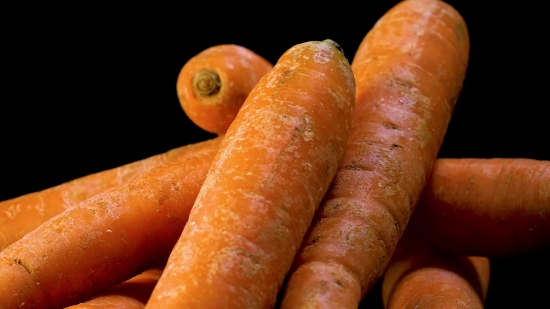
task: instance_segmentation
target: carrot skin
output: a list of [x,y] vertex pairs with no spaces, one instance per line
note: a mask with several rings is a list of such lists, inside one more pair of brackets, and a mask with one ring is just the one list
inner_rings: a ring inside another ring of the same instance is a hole
[[142,309],[145,305],[150,297],[151,293],[162,273],[164,267],[154,267],[156,268],[151,268],[136,276],[110,289],[105,293],[94,297],[88,301],[65,308],[67,309]]
[[203,51],[192,58],[184,65],[178,77],[177,84],[177,92],[180,103],[187,116],[198,126],[211,133],[224,134],[232,123],[249,93],[261,78],[273,67],[268,61],[245,47],[231,44],[224,44],[211,47]]
[[382,288],[382,295],[384,307],[388,309],[415,308],[432,308],[436,309],[441,308],[457,309],[464,308],[482,308],[487,294],[490,271],[488,258],[484,257],[461,256],[445,254],[432,250],[424,250],[416,251],[406,246],[402,253],[397,249],[384,274]]
[[414,239],[423,240],[416,245],[432,247],[444,252],[466,255],[475,255],[491,257],[503,257],[519,255],[550,247],[550,226],[545,219],[550,216],[550,161],[526,159],[511,159],[495,158],[493,159],[438,159],[404,237],[411,235]]
[[[399,3],[381,18],[363,40],[352,63],[357,85],[357,97],[351,132],[343,161],[329,190],[319,208],[294,263],[282,303],[282,308],[357,308],[361,299],[382,274],[407,224],[433,166],[463,82],[468,61],[469,41],[464,21],[454,9],[442,1],[410,0]],[[327,280],[325,276],[313,277],[316,273],[331,274],[334,280]],[[341,278],[353,278],[348,285],[339,284]],[[311,276],[307,277],[302,268],[306,268]],[[320,288],[329,284],[332,288]],[[353,299],[344,303],[339,301]]]
[[0,202],[0,252],[8,246],[21,238],[49,219],[59,214],[65,210],[97,194],[102,193],[152,169],[157,166],[170,163],[211,148],[213,143],[219,143],[220,136],[211,140],[176,148],[165,153],[157,155],[112,169],[92,174],[37,192],[31,193],[12,199]]
[[56,216],[8,247],[0,253],[0,303],[7,308],[59,308],[77,303],[101,292],[129,278],[161,258],[166,258],[181,234],[193,204],[219,144],[211,143],[211,149],[169,165],[160,166],[143,175],[139,176],[120,186],[86,200]]
[[263,77],[250,94],[230,128],[214,161],[191,213],[189,223],[171,254],[165,270],[145,308],[269,308],[274,306],[277,294],[316,209],[331,181],[343,154],[349,131],[355,96],[354,78],[346,58],[328,39],[322,42],[308,42],[294,46],[283,54],[273,69]]

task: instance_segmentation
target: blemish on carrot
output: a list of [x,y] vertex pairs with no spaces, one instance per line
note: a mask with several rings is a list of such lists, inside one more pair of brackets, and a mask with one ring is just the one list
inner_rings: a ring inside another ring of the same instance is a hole
[[32,275],[32,271],[26,264],[25,262],[18,258],[15,258],[14,261],[14,263],[20,266],[30,275]]
[[5,212],[8,217],[8,218],[13,219],[16,217],[17,213],[19,213],[21,210],[20,204],[15,204],[17,205],[10,205],[6,211]]

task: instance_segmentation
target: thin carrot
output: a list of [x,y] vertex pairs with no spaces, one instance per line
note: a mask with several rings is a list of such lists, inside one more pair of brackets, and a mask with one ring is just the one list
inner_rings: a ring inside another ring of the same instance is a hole
[[547,221],[550,216],[550,161],[526,159],[495,159],[439,159],[425,188],[422,197],[407,229],[406,235],[414,235],[416,239],[422,239],[420,245],[426,245],[445,252],[467,255],[477,255],[491,257],[503,257],[531,253],[544,248],[550,248],[550,225]]
[[236,116],[240,108],[250,92],[260,79],[266,73],[273,67],[268,61],[247,48],[236,45],[226,44],[208,48],[192,58],[185,64],[180,72],[177,82],[177,93],[182,107],[189,118],[198,126],[211,133],[224,134]]
[[336,43],[330,40],[319,42],[308,42],[294,46],[283,54],[273,69],[263,77],[251,93],[228,131],[190,215],[190,220],[169,259],[165,270],[146,308],[263,308],[272,307],[287,271],[318,206],[332,179],[341,160],[348,137],[355,96],[354,78],[347,60]]
[[218,137],[211,140],[177,148],[162,154],[157,155],[116,168],[85,176],[42,191],[31,193],[12,199],[0,202],[0,251],[21,238],[49,219],[69,208],[95,195],[117,186],[137,176],[145,173],[157,166],[167,164],[204,151],[208,151],[220,143],[222,138]]
[[147,302],[153,289],[161,276],[164,267],[154,267],[148,269],[142,273],[108,290],[106,293],[96,296],[89,300],[79,304],[68,307],[66,309],[142,309]]
[[282,301],[282,308],[357,308],[361,299],[382,274],[407,224],[433,166],[463,82],[469,55],[469,38],[463,18],[452,7],[442,1],[428,0],[408,0],[397,4],[381,18],[363,40],[352,63],[357,85],[357,97],[351,132],[343,161],[330,188],[321,205],[298,253]]
[[219,144],[210,143],[211,148],[168,165],[160,166],[119,186],[90,198],[52,218],[0,253],[0,304],[5,308],[56,308],[75,304],[126,280],[156,261],[167,257],[180,235]]
[[388,309],[398,309],[405,308],[424,309],[431,308],[436,309],[443,308],[450,309],[473,308],[482,308],[487,294],[490,272],[489,259],[485,257],[461,256],[445,254],[430,249],[415,251],[405,246],[403,252],[396,251],[383,275],[382,296],[384,307]]

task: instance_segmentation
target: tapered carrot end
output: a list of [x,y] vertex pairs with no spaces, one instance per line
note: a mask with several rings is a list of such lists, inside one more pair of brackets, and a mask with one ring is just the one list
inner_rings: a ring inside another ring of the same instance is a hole
[[344,54],[344,50],[343,49],[338,43],[330,39],[327,39],[323,41],[323,42],[331,45],[337,49],[343,54]]

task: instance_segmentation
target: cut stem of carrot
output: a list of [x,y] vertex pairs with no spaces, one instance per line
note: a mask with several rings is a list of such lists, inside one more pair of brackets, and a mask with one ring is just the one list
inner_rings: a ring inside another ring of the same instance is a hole
[[250,92],[262,77],[273,67],[268,61],[245,47],[231,44],[224,44],[211,47],[201,52],[189,60],[183,67],[178,77],[176,89],[181,106],[186,114],[196,125],[209,132],[219,134],[224,134],[232,123]]

